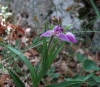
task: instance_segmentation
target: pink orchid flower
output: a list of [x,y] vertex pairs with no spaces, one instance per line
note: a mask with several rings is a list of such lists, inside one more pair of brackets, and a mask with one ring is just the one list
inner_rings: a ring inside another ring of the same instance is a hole
[[69,41],[75,43],[73,44],[77,43],[77,41],[75,37],[71,32],[67,32],[65,35],[69,40]]
[[65,28],[60,27],[60,25],[56,25],[58,26],[55,26],[53,30],[49,30],[42,34],[40,37],[49,37],[54,36],[64,41],[76,43],[77,41],[74,35],[70,32],[69,32],[65,34],[63,33],[64,29]]

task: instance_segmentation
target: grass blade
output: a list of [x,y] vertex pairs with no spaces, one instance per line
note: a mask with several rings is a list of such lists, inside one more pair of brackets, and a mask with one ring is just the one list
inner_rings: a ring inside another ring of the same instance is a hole
[[24,62],[28,67],[28,68],[30,71],[32,79],[33,87],[38,87],[37,79],[37,75],[35,70],[33,66],[27,58],[27,57],[23,55],[24,54],[14,48],[10,46],[2,44],[1,42],[0,45],[1,45],[7,48],[14,53],[20,57],[23,62],[24,60]]
[[55,59],[58,54],[61,50],[65,44],[65,43],[66,42],[62,43],[56,51],[53,52],[55,53],[51,53],[53,54],[49,56],[47,64],[48,66],[48,68]]
[[9,69],[8,70],[8,71],[13,80],[16,85],[16,87],[25,87],[24,83],[22,82],[18,76]]
[[100,16],[98,15],[100,15],[98,10],[93,0],[90,0],[91,3],[98,17]]
[[75,86],[75,85],[83,83],[83,81],[70,81],[66,82],[63,82],[50,85],[44,87],[68,87]]
[[38,76],[38,83],[44,75],[45,75],[51,64],[52,64],[56,57],[63,47],[65,43],[63,43],[63,45],[62,43],[60,47],[59,45],[59,48],[49,57],[48,58],[47,63],[46,61],[46,66],[41,70]]
[[42,70],[44,68],[46,64],[46,60],[48,59],[48,50],[47,45],[46,38],[44,38],[43,49],[43,57],[42,61],[43,59],[42,64]]
[[50,56],[54,51],[57,45],[58,41],[58,39],[56,39],[52,48],[51,48],[48,56]]

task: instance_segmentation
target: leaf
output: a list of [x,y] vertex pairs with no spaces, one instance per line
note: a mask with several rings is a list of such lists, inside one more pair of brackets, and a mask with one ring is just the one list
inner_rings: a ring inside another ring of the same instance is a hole
[[55,67],[54,66],[52,67],[48,70],[47,75],[52,75],[55,71]]
[[50,20],[46,19],[44,30],[44,32],[46,32],[48,28],[48,25],[49,21]]
[[100,14],[97,7],[96,6],[94,2],[94,0],[90,0],[91,3],[98,17],[100,17]]
[[96,63],[93,61],[89,60],[85,60],[83,64],[83,68],[88,72],[92,70],[96,70],[96,71],[100,70],[100,69],[97,65],[96,67]]
[[39,72],[38,77],[38,83],[41,79],[46,73],[50,66],[53,62],[58,54],[61,50],[65,44],[65,42],[61,44],[58,49],[53,52],[52,55],[49,56],[47,62],[46,61],[46,66]]
[[83,81],[84,82],[94,75],[94,73],[90,74],[86,76],[83,76],[78,74],[76,75],[72,78],[67,78],[66,81]]
[[0,68],[3,68],[3,64],[1,63],[1,59],[0,61]]
[[88,80],[90,78],[95,74],[93,73],[92,73],[88,75],[83,78],[84,81]]
[[81,75],[77,75],[73,78],[67,78],[66,81],[83,81],[83,78],[85,78]]
[[[36,45],[36,49],[37,49],[39,53],[42,53],[43,45],[42,46],[43,42],[39,37],[36,37],[32,42],[32,44],[33,48],[35,44]],[[31,47],[30,45],[29,49]],[[39,45],[37,45],[38,43]],[[42,44],[40,44],[40,43],[41,43]]]
[[79,62],[85,62],[83,61],[87,59],[86,58],[85,55],[80,53],[79,51],[76,55]]
[[65,30],[68,30],[72,25],[73,24],[69,24],[69,25],[65,27]]
[[53,73],[51,76],[54,78],[52,79],[57,78],[61,75],[58,73]]
[[100,83],[100,76],[93,76],[93,79],[98,83]]
[[54,29],[54,25],[51,25],[50,30],[53,30]]
[[48,58],[48,50],[47,45],[46,38],[44,38],[43,49],[43,57],[42,61],[43,59],[42,64],[42,70],[46,65],[46,61]]
[[1,42],[0,45],[1,45],[7,48],[14,53],[20,57],[23,62],[24,60],[24,62],[28,67],[28,68],[30,71],[32,79],[33,87],[38,87],[37,79],[37,75],[35,70],[33,66],[27,58],[27,57],[23,55],[23,53],[10,46],[2,44]]
[[8,70],[8,71],[13,80],[17,87],[25,87],[24,83],[20,80],[20,78],[9,69]]
[[57,50],[56,50],[49,56],[47,64],[47,67],[49,67],[55,59],[58,54],[61,50],[65,44],[66,43],[62,43]]
[[22,53],[15,49],[11,47],[8,47],[9,49],[13,51],[13,52],[19,56],[20,56],[21,60],[23,60],[26,65],[27,65],[29,70],[30,70],[31,75],[33,84],[33,87],[37,87],[37,83],[38,85],[37,80],[37,75],[33,66],[30,62]]
[[20,41],[21,40],[17,39],[15,45],[15,47],[17,50],[20,45]]
[[58,39],[56,39],[53,46],[52,47],[49,52],[49,56],[53,53],[57,45],[58,41]]
[[[30,46],[23,50],[25,51],[29,50],[38,46],[42,45],[43,43],[43,41],[42,41],[37,38],[36,40],[35,38],[35,42],[34,40],[31,46]],[[50,39],[47,39],[47,41],[48,43]]]
[[81,81],[69,81],[67,82],[63,82],[50,85],[44,87],[69,87],[79,84],[84,83]]
[[39,42],[40,41],[42,40],[38,37],[40,36],[37,36],[36,38],[32,40],[32,43],[33,45]]

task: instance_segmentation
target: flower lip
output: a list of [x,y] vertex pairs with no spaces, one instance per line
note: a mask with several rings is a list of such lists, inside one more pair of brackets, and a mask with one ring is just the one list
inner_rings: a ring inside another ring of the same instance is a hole
[[69,40],[71,42],[75,44],[76,42],[77,44],[77,41],[74,35],[75,34],[73,34],[70,32],[66,33],[65,35]]
[[64,41],[70,42],[70,40],[66,37],[64,33],[61,33],[57,35],[57,39],[58,38]]
[[59,26],[61,25],[58,25],[54,27],[54,30],[55,34],[58,34],[63,32],[64,30],[65,29]]

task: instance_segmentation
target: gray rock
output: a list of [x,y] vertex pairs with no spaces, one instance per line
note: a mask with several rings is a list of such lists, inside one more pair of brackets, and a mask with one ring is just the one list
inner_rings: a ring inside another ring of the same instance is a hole
[[[51,13],[55,10],[55,6],[53,2],[51,1],[53,0],[1,0],[2,5],[6,5],[4,6],[8,5],[9,7],[9,11],[13,11],[12,12],[14,15],[14,22],[17,23],[22,27],[26,29],[26,28],[30,26],[32,29],[41,29],[45,26],[43,25],[46,19],[50,14],[51,11]],[[8,1],[10,2],[7,2]]]
[[[38,31],[42,32],[44,28],[44,22],[45,22],[47,17],[52,16],[50,17],[55,16],[62,17],[62,24],[64,27],[70,24],[72,24],[74,25],[70,28],[72,29],[81,30],[81,25],[83,21],[84,20],[80,20],[78,17],[79,13],[78,15],[78,10],[83,7],[85,6],[81,3],[78,3],[73,0],[10,0],[10,2],[7,2],[7,0],[2,0],[1,3],[5,3],[4,2],[8,3],[9,7],[9,10],[13,12],[14,16],[14,20],[15,24],[17,23],[22,27],[26,29],[27,27],[31,27],[34,30],[41,29]],[[68,8],[72,8],[68,11],[67,10]]]
[[[53,15],[60,17],[58,16],[62,17],[62,25],[65,26],[69,25],[70,24],[74,24],[75,22],[75,25],[70,28],[72,28],[77,30],[78,28],[80,31],[82,22],[78,17],[79,13],[78,15],[78,10],[83,7],[84,7],[84,4],[75,2],[74,0],[53,0],[53,1],[56,6],[56,11],[53,12],[52,16],[55,16]],[[68,9],[71,8],[68,12],[67,9]]]
[[92,52],[100,52],[100,19],[97,19],[99,20],[95,20],[97,21],[95,22],[93,27],[94,31],[97,31],[99,32],[95,32],[95,33],[91,46],[91,48],[90,48]]

